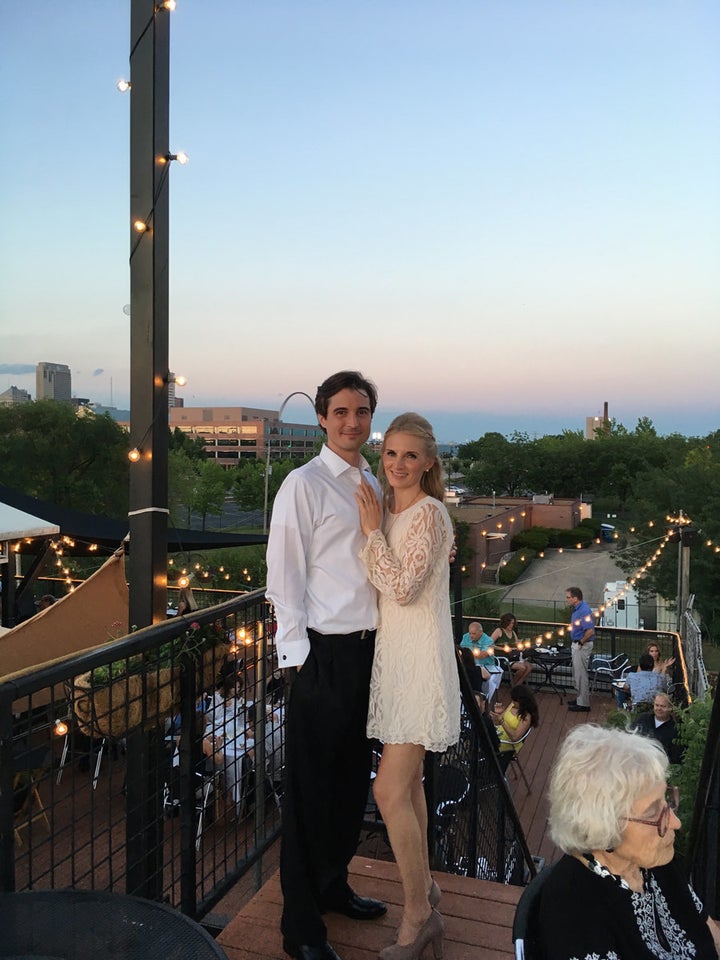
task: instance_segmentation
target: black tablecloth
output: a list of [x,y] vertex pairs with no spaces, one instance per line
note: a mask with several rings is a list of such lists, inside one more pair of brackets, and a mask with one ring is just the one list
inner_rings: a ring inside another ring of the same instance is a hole
[[0,957],[8,960],[138,960],[227,960],[226,954],[200,925],[167,905],[136,897],[104,892],[70,890],[34,891],[0,894]]

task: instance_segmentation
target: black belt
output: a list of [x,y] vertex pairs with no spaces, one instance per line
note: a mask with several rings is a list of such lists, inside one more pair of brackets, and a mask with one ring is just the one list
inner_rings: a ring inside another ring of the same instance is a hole
[[326,635],[319,632],[312,628],[308,628],[308,634],[314,634],[321,637],[330,636],[346,639],[351,641],[355,640],[372,639],[374,638],[377,632],[375,628],[360,630],[345,634],[338,634]]

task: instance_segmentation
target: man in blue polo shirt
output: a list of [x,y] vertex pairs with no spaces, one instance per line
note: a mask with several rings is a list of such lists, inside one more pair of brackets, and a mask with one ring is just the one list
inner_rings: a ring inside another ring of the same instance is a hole
[[570,634],[571,638],[573,681],[577,694],[577,699],[568,703],[568,710],[575,712],[590,712],[588,669],[592,655],[595,632],[595,623],[593,611],[583,599],[582,589],[570,586],[566,591],[566,600],[571,609]]
[[471,650],[475,659],[475,666],[480,669],[483,682],[483,690],[489,703],[491,702],[501,682],[503,673],[495,657],[488,650],[494,651],[494,644],[492,638],[484,632],[482,624],[476,621],[469,623],[468,632],[463,636],[460,646]]

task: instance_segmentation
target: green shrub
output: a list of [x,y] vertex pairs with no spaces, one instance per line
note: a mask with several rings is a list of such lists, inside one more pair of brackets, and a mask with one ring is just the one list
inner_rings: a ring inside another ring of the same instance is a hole
[[571,530],[559,529],[553,531],[551,546],[566,548],[575,547],[580,543],[584,547],[590,544],[594,539],[592,531],[587,528],[577,527]]
[[712,705],[712,700],[709,695],[704,699],[695,701],[682,711],[676,711],[676,718],[679,728],[679,741],[686,750],[681,764],[672,764],[668,782],[679,787],[680,797],[679,817],[683,826],[676,836],[676,851],[682,855],[686,853],[688,836],[696,797],[701,766],[705,749]]
[[517,552],[512,559],[500,567],[498,576],[499,582],[504,585],[514,583],[518,577],[527,567],[535,557],[535,550],[526,549],[523,551]]
[[535,527],[520,532],[513,537],[512,542],[512,550],[520,550],[524,548],[540,551],[544,550],[549,544],[549,532],[546,528],[539,527]]

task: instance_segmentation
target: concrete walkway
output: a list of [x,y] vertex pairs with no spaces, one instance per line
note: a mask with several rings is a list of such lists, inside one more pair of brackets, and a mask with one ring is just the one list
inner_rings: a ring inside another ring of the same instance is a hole
[[593,607],[602,603],[605,583],[617,580],[625,580],[626,575],[614,561],[615,548],[612,543],[593,544],[584,550],[564,548],[562,552],[557,549],[546,549],[544,558],[534,560],[515,584],[511,585],[503,596],[502,607],[506,606],[507,601],[534,601],[565,606],[565,591],[568,586],[578,586],[583,591],[584,599]]

